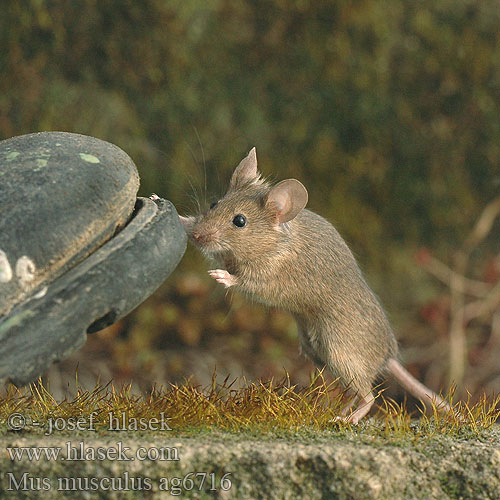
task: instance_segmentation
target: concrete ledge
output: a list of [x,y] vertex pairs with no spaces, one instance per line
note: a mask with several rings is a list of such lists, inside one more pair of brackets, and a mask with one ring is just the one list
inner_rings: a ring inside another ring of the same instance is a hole
[[[253,438],[234,435],[211,433],[190,437],[175,437],[169,431],[146,432],[63,432],[45,436],[40,432],[36,433],[4,431],[0,437],[3,452],[0,456],[0,466],[2,471],[1,498],[51,498],[160,499],[181,496],[185,498],[289,499],[427,499],[500,499],[500,431],[486,431],[478,438],[457,439],[440,436],[426,439],[403,439],[397,441],[352,434],[339,434],[332,431],[304,437],[299,435],[285,438]],[[36,450],[40,458],[27,458],[28,450]],[[49,459],[46,455],[56,453],[60,449],[58,460]],[[23,458],[14,459],[16,453],[23,453]],[[204,477],[204,484],[200,490],[200,482]]]

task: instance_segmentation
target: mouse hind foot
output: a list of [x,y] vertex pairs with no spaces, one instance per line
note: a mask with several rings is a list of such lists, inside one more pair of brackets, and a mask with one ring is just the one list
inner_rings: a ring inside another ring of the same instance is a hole
[[342,409],[343,416],[337,419],[352,424],[357,425],[361,419],[367,415],[374,403],[375,399],[371,390],[368,395],[363,397],[359,397],[359,403],[355,410],[349,415],[344,415],[351,407],[353,403],[351,402]]

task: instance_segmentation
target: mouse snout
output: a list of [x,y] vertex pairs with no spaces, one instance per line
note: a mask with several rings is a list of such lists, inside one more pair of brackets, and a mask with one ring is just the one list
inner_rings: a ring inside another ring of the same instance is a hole
[[203,231],[196,229],[192,231],[192,237],[195,242],[200,245],[204,245],[212,242],[217,240],[218,235],[218,230],[208,231],[205,230]]

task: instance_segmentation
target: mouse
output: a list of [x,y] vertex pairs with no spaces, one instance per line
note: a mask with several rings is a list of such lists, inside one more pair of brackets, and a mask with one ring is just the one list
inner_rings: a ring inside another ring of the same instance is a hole
[[292,314],[297,324],[301,350],[320,370],[325,368],[354,395],[342,411],[341,419],[348,423],[356,424],[367,415],[375,401],[373,390],[376,379],[390,374],[408,391],[424,403],[433,403],[441,412],[451,409],[446,401],[411,375],[398,360],[398,346],[395,335],[382,305],[368,284],[353,254],[344,240],[332,224],[320,215],[306,208],[309,193],[298,179],[285,179],[273,185],[262,176],[258,168],[256,151],[254,147],[232,173],[227,192],[220,200],[213,202],[207,210],[194,216],[180,216],[189,240],[208,258],[216,263],[217,268],[208,271],[210,276],[224,287],[237,290],[263,304],[285,310]]

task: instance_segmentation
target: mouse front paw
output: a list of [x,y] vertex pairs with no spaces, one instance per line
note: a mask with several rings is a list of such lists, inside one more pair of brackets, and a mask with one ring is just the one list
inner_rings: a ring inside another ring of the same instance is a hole
[[219,269],[215,269],[217,270],[212,270],[208,271],[209,275],[219,283],[224,285],[227,289],[228,288],[237,284],[237,280],[235,276],[230,274],[228,271]]

